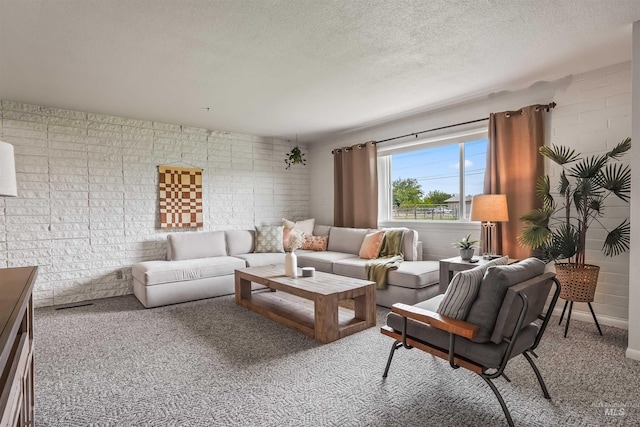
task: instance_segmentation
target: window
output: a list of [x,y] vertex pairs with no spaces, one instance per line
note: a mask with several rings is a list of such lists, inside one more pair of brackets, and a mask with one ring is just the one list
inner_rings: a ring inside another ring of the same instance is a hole
[[486,167],[487,138],[485,130],[474,130],[415,142],[410,145],[379,148],[381,194],[380,215],[382,219],[431,221],[436,220],[456,221],[469,219],[472,196],[483,193],[484,176]]

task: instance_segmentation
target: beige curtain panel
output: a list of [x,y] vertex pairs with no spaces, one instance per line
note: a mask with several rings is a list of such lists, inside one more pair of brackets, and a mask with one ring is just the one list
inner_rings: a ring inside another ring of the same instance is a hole
[[544,143],[545,129],[544,118],[549,105],[532,105],[517,111],[492,113],[489,118],[489,140],[484,188],[484,194],[506,194],[510,221],[497,223],[496,249],[498,254],[503,254],[513,258],[522,259],[531,256],[531,249],[519,245],[517,238],[524,225],[518,218],[531,210],[542,206],[535,193],[536,178],[544,173],[544,159],[539,153],[539,149]]
[[372,141],[362,144],[358,144],[348,147],[333,150],[334,160],[334,226],[364,228],[377,228],[378,208],[377,152],[376,143]]

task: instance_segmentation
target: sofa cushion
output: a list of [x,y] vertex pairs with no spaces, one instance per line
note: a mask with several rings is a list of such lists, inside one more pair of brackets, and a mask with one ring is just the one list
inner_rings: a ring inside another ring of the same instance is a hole
[[364,280],[368,280],[367,276],[366,267],[367,259],[357,257],[353,257],[335,261],[333,264],[333,273],[338,275],[350,277],[359,279]]
[[477,296],[479,288],[486,271],[490,267],[500,265],[505,265],[509,262],[507,257],[501,257],[471,269],[459,272],[452,279],[447,288],[441,304],[435,312],[455,319],[462,320],[466,319],[470,309]]
[[283,243],[283,226],[258,226],[256,229],[255,248],[255,252],[260,253],[268,252],[271,253],[284,252]]
[[397,270],[388,271],[388,281],[389,285],[418,289],[430,286],[439,282],[439,261],[406,261],[400,263]]
[[225,230],[228,251],[228,255],[233,256],[239,254],[245,254],[254,252],[255,248],[255,230]]
[[133,276],[140,282],[147,286],[151,286],[159,284],[176,282],[234,274],[235,269],[246,267],[245,261],[238,258],[226,256],[216,256],[218,257],[193,259],[177,261],[150,261],[134,264],[132,270]]
[[250,253],[246,254],[239,254],[234,256],[241,259],[246,261],[247,267],[253,267],[274,264],[284,264],[285,253]]
[[332,226],[315,224],[313,232],[313,235],[322,236],[329,236]]
[[174,233],[168,235],[168,241],[170,248],[170,260],[174,261],[203,258],[222,256],[227,256],[225,233],[222,231],[214,231],[212,232],[196,232]]
[[529,258],[518,263],[509,265],[490,267],[487,271],[481,283],[478,294],[469,311],[466,321],[479,327],[478,334],[474,337],[473,341],[480,342],[488,342],[490,338],[508,287],[532,278],[544,273],[545,264],[537,258]]
[[320,251],[316,252],[312,251],[297,251],[296,254],[297,255],[298,267],[314,267],[316,270],[329,273],[333,273],[333,263],[340,260],[348,258],[357,258],[355,255],[341,252],[325,251]]
[[358,255],[364,238],[368,232],[368,229],[347,228],[341,227],[332,227],[329,234],[328,251],[341,252],[351,254]]

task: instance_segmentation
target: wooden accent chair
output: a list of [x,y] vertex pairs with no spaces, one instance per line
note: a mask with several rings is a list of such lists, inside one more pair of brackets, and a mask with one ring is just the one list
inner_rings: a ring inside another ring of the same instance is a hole
[[[501,376],[510,381],[503,372],[509,360],[522,353],[535,373],[545,398],[550,399],[546,386],[538,369],[530,355],[537,356],[534,351],[540,342],[560,292],[560,284],[553,273],[544,273],[544,265],[531,268],[540,260],[529,259],[517,264],[489,268],[483,278],[476,298],[472,301],[466,320],[458,320],[435,313],[444,294],[414,305],[394,304],[387,318],[387,324],[380,329],[382,333],[394,339],[383,376],[386,378],[395,352],[400,346],[408,349],[417,348],[448,361],[451,368],[456,369],[463,367],[481,376],[489,386],[499,401],[509,426],[514,425],[509,411],[501,395],[492,380]],[[554,282],[555,291],[546,312],[544,308]],[[488,310],[487,306],[479,307],[492,299],[496,310]]]

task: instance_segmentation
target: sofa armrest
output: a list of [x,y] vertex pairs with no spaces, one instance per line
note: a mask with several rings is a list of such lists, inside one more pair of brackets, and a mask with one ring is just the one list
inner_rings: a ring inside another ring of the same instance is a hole
[[392,306],[392,312],[404,317],[410,318],[444,331],[470,339],[475,336],[479,328],[477,326],[467,322],[440,315],[440,314],[413,306],[400,303],[397,303]]

